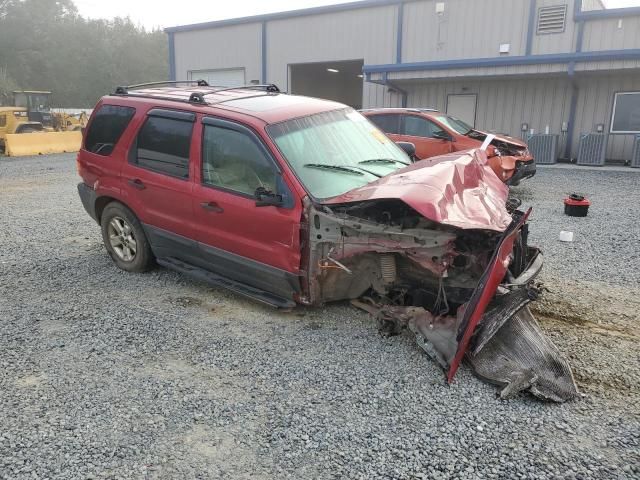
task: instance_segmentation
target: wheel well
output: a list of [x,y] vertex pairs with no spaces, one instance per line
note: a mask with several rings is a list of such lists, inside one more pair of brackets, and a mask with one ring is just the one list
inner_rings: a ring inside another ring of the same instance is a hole
[[95,207],[95,211],[98,223],[100,223],[102,214],[104,210],[109,203],[116,202],[120,202],[114,198],[106,196],[102,196],[104,197],[100,197],[96,200]]

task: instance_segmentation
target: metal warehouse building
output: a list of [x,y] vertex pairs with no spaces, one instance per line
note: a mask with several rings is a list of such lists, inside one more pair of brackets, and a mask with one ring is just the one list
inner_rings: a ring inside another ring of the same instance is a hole
[[557,157],[576,158],[585,134],[599,132],[607,141],[602,149],[608,160],[630,161],[640,156],[640,148],[635,146],[640,129],[640,8],[606,9],[599,0],[366,0],[345,4],[168,28],[171,78],[176,79],[205,79],[218,86],[251,83],[274,83],[292,93],[334,99],[358,108],[390,106],[431,107],[450,113],[481,129],[526,138],[533,132],[555,134]]

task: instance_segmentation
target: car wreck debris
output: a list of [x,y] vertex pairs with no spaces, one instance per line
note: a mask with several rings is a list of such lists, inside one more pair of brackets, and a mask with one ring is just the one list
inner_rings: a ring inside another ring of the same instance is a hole
[[[464,357],[481,378],[504,387],[501,394],[505,398],[524,390],[544,399],[560,402],[575,398],[578,393],[569,365],[555,346],[543,334],[527,306],[539,294],[532,283],[542,266],[542,255],[538,249],[527,244],[529,212],[518,211],[518,201],[507,202],[508,191],[487,165],[485,152],[477,151],[457,155],[454,162],[442,161],[428,167],[428,172],[418,163],[321,206],[305,205],[309,234],[308,248],[309,294],[304,303],[318,304],[347,299],[377,319],[382,335],[395,335],[407,330],[414,334],[419,345],[447,371],[447,379],[451,383]],[[420,175],[425,174],[451,185],[440,190],[428,188]],[[400,183],[405,196],[400,198],[389,193]]]

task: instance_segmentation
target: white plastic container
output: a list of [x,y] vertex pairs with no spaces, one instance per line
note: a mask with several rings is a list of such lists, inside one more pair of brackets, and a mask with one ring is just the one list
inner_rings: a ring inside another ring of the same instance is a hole
[[561,231],[559,236],[559,240],[563,242],[573,242],[574,238],[574,234],[573,232],[565,231]]

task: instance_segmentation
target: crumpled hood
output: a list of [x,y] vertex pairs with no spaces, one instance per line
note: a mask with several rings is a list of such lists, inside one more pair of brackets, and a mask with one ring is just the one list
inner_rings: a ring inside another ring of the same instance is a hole
[[420,161],[368,184],[322,202],[329,205],[388,199],[399,199],[429,220],[463,229],[478,229],[504,232],[513,219],[505,208],[509,189],[496,175],[488,164],[486,152],[476,149],[463,152],[457,152]]
[[[516,146],[523,149],[528,148],[527,144],[523,140],[513,137],[506,135],[494,134],[490,134],[495,136],[495,140],[499,141]],[[486,138],[490,133],[479,130],[473,130],[478,134],[482,135]]]

